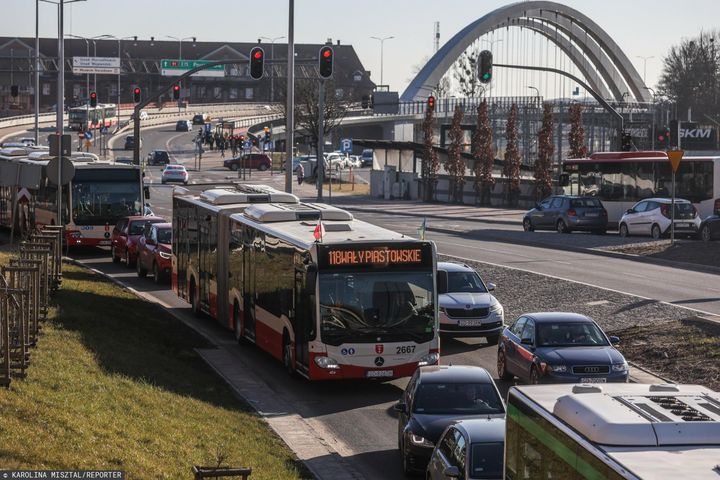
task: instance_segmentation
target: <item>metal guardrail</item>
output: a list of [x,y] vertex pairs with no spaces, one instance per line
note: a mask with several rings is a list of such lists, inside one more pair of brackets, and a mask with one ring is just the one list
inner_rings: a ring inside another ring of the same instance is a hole
[[49,310],[49,296],[60,286],[61,276],[62,228],[53,226],[33,232],[26,241],[20,243],[17,251],[7,265],[0,266],[0,386],[9,386],[12,379],[24,378],[30,361],[31,350],[37,343],[42,321],[46,320]]

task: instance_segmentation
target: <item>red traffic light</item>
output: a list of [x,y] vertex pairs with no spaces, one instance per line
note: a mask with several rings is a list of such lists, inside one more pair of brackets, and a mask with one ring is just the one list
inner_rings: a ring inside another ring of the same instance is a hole
[[91,100],[92,99],[96,99],[97,98],[97,94],[94,92],[93,91],[90,95]]
[[431,95],[430,95],[427,100],[427,108],[430,110],[434,110],[435,101],[435,97]]
[[325,49],[323,52],[323,57],[327,58],[331,56],[332,54],[332,50],[330,49]]
[[263,51],[259,49],[257,49],[254,53],[253,55],[255,59],[261,59],[263,55]]
[[135,95],[136,94],[140,94],[141,90],[141,89],[136,87],[134,90]]
[[174,91],[178,91],[180,90],[180,86],[178,85],[174,85],[173,88]]

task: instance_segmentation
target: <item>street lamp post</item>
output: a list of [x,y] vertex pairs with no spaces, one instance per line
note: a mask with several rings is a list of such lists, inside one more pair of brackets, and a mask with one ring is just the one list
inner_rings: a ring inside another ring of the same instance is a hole
[[643,61],[643,83],[646,84],[646,70],[647,60],[655,58],[654,56],[639,56],[639,55],[635,57],[642,59]]
[[182,60],[182,43],[183,41],[192,39],[194,44],[196,41],[196,37],[193,36],[181,38],[172,36],[166,35],[166,39],[167,38],[173,39],[179,41],[179,60]]
[[380,42],[381,58],[381,64],[380,85],[384,85],[383,81],[384,57],[384,41],[387,40],[395,38],[394,36],[382,37],[384,38],[378,37],[373,36],[369,38],[377,40]]
[[656,117],[656,95],[655,90],[651,88],[646,86],[645,89],[650,91],[652,95],[653,100],[652,107],[652,129],[651,133],[652,141],[652,150],[655,150],[655,140],[656,134],[655,130],[656,122],[655,115]]
[[116,107],[117,125],[118,129],[120,125],[121,116],[120,112],[121,96],[121,74],[122,68],[121,45],[122,40],[132,39],[137,42],[137,36],[116,37],[116,36],[108,34],[98,36],[98,38],[103,38],[117,40],[118,44],[118,53],[119,65],[117,79],[117,103]]
[[274,66],[272,61],[274,60],[274,44],[276,40],[285,39],[285,36],[281,36],[273,38],[265,37],[259,37],[259,39],[269,40],[271,43],[271,47],[270,70],[270,103],[273,103],[274,99]]
[[537,87],[531,86],[526,87],[529,89],[533,89],[535,91],[537,100],[538,100],[538,105],[540,105],[540,95],[539,90]]

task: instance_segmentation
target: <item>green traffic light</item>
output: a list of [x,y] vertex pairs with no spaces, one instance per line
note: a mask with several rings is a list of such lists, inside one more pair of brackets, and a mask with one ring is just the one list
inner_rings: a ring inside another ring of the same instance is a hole
[[488,73],[484,73],[486,74],[483,74],[483,79],[485,80],[489,80],[491,77],[492,76]]

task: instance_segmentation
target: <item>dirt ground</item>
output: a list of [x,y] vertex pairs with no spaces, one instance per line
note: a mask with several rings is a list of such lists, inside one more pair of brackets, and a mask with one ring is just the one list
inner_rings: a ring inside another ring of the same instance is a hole
[[636,363],[665,378],[680,383],[687,383],[704,385],[716,391],[720,391],[720,324],[708,323],[692,318],[670,322],[655,326],[636,326],[612,332],[621,338],[619,349],[629,361]]
[[720,268],[720,242],[716,241],[706,242],[680,239],[673,245],[667,240],[630,245],[610,247],[604,249],[622,253],[687,263],[716,267]]

